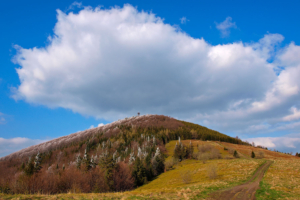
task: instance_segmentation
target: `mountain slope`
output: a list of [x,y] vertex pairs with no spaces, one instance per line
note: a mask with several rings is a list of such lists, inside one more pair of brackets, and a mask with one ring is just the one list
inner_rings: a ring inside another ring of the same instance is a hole
[[105,136],[109,137],[112,133],[114,135],[119,133],[118,126],[122,125],[142,127],[144,128],[149,127],[160,127],[162,126],[167,129],[173,130],[181,126],[185,126],[181,122],[173,118],[164,116],[152,115],[145,115],[141,116],[137,116],[116,121],[106,125],[81,131],[65,136],[58,138],[36,145],[34,145],[16,152],[4,157],[0,158],[0,160],[8,160],[12,158],[20,157],[27,157],[31,155],[35,154],[48,151],[66,146],[72,143],[79,142],[93,136],[100,132],[103,132]]
[[[187,122],[177,120],[173,118],[161,115],[143,115],[141,116],[136,116],[119,120],[103,126],[85,130],[86,131],[81,131],[65,136],[55,139],[36,145],[34,145],[16,152],[4,157],[0,158],[0,160],[8,160],[14,158],[19,158],[31,156],[31,155],[48,151],[60,148],[86,139],[92,137],[98,133],[104,133],[104,136],[109,137],[118,134],[120,130],[119,130],[118,126],[122,125],[129,126],[134,126],[143,128],[154,127],[158,128],[163,127],[164,129],[175,130],[181,127],[187,128],[198,135],[202,135],[197,139],[208,140],[217,140],[226,141],[234,143],[241,143],[241,141],[236,140],[236,139],[199,125]],[[190,135],[194,140],[197,136]],[[185,131],[185,128],[180,130]]]
[[[13,193],[34,193],[41,190],[51,194],[65,192],[76,189],[85,192],[100,192],[129,190],[142,185],[152,180],[165,170],[164,162],[167,152],[165,145],[171,141],[180,138],[183,140],[195,139],[200,140],[211,140],[249,145],[236,138],[233,138],[202,126],[174,119],[170,117],[159,115],[146,115],[128,118],[111,123],[104,126],[75,133],[46,142],[38,145],[32,146],[4,157],[0,161],[0,190],[4,189]],[[181,147],[181,152],[180,159],[192,158],[192,148],[180,143]]]

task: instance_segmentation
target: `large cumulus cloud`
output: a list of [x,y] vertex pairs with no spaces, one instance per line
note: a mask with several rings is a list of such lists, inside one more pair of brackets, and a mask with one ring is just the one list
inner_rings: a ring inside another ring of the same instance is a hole
[[299,47],[292,43],[284,48],[280,49],[276,46],[285,38],[279,34],[268,34],[255,43],[247,44],[241,42],[212,46],[202,38],[194,38],[183,32],[174,26],[167,24],[160,18],[151,13],[141,12],[128,4],[121,8],[102,9],[98,8],[84,8],[77,14],[67,13],[57,10],[57,22],[54,29],[54,35],[49,38],[49,43],[46,47],[26,49],[17,46],[18,52],[14,60],[21,66],[17,70],[21,83],[14,91],[13,95],[14,99],[22,99],[30,103],[44,105],[51,107],[62,107],[84,115],[113,120],[134,114],[138,112],[164,114],[205,124],[225,132],[242,133],[252,133],[266,129],[277,129],[290,123],[295,123],[299,118],[299,74],[300,70]]

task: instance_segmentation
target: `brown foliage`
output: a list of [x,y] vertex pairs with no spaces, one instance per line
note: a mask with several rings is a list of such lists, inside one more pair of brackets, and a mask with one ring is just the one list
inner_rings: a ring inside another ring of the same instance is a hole
[[116,191],[125,191],[133,189],[134,185],[134,177],[133,179],[131,170],[127,164],[123,162],[119,162],[116,166],[115,172],[114,175],[114,187]]
[[198,148],[198,153],[195,157],[199,160],[202,160],[203,162],[203,164],[204,162],[205,164],[208,159],[221,159],[222,157],[219,150],[210,145],[199,145]]
[[203,144],[205,145],[200,145],[198,146],[198,150],[199,152],[204,153],[212,150],[213,148],[214,150],[214,147],[208,144]]

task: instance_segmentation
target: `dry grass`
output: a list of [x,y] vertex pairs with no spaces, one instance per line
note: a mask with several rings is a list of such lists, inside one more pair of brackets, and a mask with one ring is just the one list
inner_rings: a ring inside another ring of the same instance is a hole
[[[210,187],[217,187],[221,188],[228,187],[233,184],[237,184],[248,179],[256,169],[264,160],[236,159],[227,159],[229,160],[222,159],[208,160],[204,164],[201,159],[199,160],[185,160],[174,165],[174,169],[162,174],[155,180],[129,193],[139,195],[137,194],[142,194],[146,196],[150,194],[161,194],[161,197],[172,199],[173,198],[184,198],[183,193],[188,197],[194,196],[206,190]],[[223,146],[215,142],[209,141],[192,140],[192,141],[196,155],[207,155],[207,159],[211,159],[210,154],[213,149],[218,150],[213,154],[216,154],[215,158],[218,158],[220,154],[225,157],[234,158],[224,148]],[[165,161],[171,160],[176,141],[172,141],[166,145],[166,147],[169,157]],[[189,187],[192,191],[191,193],[181,192],[182,188],[186,187]],[[202,149],[210,149],[209,153],[207,152],[198,154]],[[205,146],[205,148],[200,147],[200,151],[199,151],[196,144]],[[186,140],[181,142],[188,145],[190,141]],[[191,172],[186,174],[185,172]],[[206,147],[210,146],[210,148]]]
[[183,183],[187,184],[191,183],[193,174],[193,172],[189,170],[185,170],[180,172]]
[[[251,158],[251,153],[252,151],[256,154],[254,155],[263,155],[264,158],[273,160],[276,159],[293,159],[296,157],[294,156],[282,153],[272,151],[250,146],[241,145],[228,143],[222,142],[215,142],[224,147],[226,147],[230,152],[230,149],[237,150],[237,153],[238,151],[240,157],[245,158]],[[260,153],[261,152],[263,153]]]
[[217,178],[217,166],[215,165],[210,166],[208,169],[207,167],[207,172],[208,176],[210,179],[214,179]]
[[291,195],[291,197],[300,197],[300,159],[299,159],[295,157],[295,159],[286,159],[274,160],[274,162],[270,167],[265,175],[264,180],[265,183],[271,186],[270,189],[273,189],[281,192],[285,192]]

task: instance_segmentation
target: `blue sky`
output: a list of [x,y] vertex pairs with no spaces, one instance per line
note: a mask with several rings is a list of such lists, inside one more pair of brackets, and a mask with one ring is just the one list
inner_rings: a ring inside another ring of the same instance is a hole
[[[168,115],[201,124],[232,136],[236,136],[284,151],[300,151],[300,135],[299,74],[300,62],[298,58],[300,41],[299,12],[300,1],[131,1],[24,1],[8,1],[0,3],[1,37],[0,60],[0,157],[30,145],[106,123],[128,116],[134,116],[137,112]],[[17,72],[16,68],[23,69]]]

